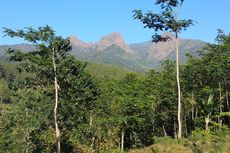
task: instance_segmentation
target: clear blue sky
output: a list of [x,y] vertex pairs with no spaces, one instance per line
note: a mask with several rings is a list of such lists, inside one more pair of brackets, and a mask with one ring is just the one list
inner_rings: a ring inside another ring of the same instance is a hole
[[[89,42],[97,41],[103,36],[115,32],[120,32],[124,39],[128,43],[133,43],[146,41],[151,39],[151,35],[155,32],[148,29],[144,29],[142,24],[138,21],[132,19],[132,10],[137,9],[141,9],[146,11],[151,10],[156,11],[155,0],[35,0],[1,0],[0,19],[0,27],[7,27],[15,29],[19,29],[24,27],[31,26],[35,27],[49,25],[55,29],[59,35],[66,37],[70,35],[74,35],[84,41]],[[190,18],[199,22],[197,24],[181,34],[181,37],[199,39],[209,42],[213,42],[216,35],[216,29],[220,28],[229,34],[230,30],[230,0],[185,0],[184,4],[180,12],[180,18]],[[2,29],[0,29],[0,44],[9,44],[22,43],[18,39],[14,39],[3,37]]]

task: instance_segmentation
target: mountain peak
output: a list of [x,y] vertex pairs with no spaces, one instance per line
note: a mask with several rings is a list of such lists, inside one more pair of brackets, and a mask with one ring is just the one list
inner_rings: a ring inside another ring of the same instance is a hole
[[120,33],[116,32],[113,33],[108,35],[107,35],[101,38],[101,41],[100,39],[99,43],[107,45],[105,44],[109,44],[114,43],[114,44],[124,42],[124,41]]
[[124,50],[128,53],[131,53],[132,51],[129,47],[125,42],[122,37],[120,33],[116,32],[113,33],[106,36],[102,37],[100,41],[95,44],[99,46],[108,47],[114,45],[116,45],[123,49]]
[[89,44],[82,41],[78,38],[75,36],[71,35],[69,38],[71,43],[75,46],[77,46],[83,48],[88,48],[89,46]]
[[70,41],[71,42],[73,46],[78,47],[84,49],[95,48],[99,51],[103,50],[113,45],[119,46],[122,49],[127,53],[131,53],[133,52],[123,39],[120,33],[118,32],[114,32],[114,33],[107,35],[101,38],[100,41],[93,43],[87,43],[82,41],[73,35],[69,37]]
[[106,36],[110,37],[109,36],[112,38],[117,39],[123,39],[120,33],[119,32],[115,32],[111,34]]

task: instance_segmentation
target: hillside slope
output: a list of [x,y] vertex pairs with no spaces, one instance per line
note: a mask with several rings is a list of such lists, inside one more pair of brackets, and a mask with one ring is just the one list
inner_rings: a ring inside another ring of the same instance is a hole
[[97,79],[100,80],[107,79],[105,78],[109,79],[113,79],[118,80],[125,77],[127,74],[132,73],[137,73],[132,71],[131,71],[122,67],[116,66],[109,64],[105,64],[91,63],[87,63],[87,64],[86,68],[89,73]]
[[[80,60],[81,60],[93,63],[101,63],[110,64],[126,68],[135,71],[143,72],[153,68],[158,68],[161,66],[161,62],[167,59],[175,60],[176,53],[175,50],[175,45],[174,40],[169,41],[164,43],[161,42],[156,44],[149,41],[141,43],[132,44],[128,45],[119,33],[116,32],[109,35],[103,37],[97,42],[90,43],[84,42],[74,36],[71,36],[70,39],[72,46],[72,50],[71,54],[75,56]],[[179,47],[180,51],[179,53],[180,59],[180,63],[182,64],[186,62],[186,52],[193,55],[198,56],[198,51],[200,51],[206,43],[200,40],[186,39],[180,39],[180,43]],[[30,44],[18,44],[16,45],[0,45],[0,59],[5,60],[7,59],[7,52],[6,54],[8,48],[19,49],[25,51],[35,50],[35,46]]]

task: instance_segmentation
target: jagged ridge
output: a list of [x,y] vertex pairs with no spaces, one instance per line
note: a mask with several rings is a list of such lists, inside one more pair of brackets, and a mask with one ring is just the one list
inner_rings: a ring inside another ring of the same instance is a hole
[[[162,60],[169,59],[175,60],[175,44],[172,40],[168,42],[160,43],[153,43],[150,41],[128,45],[124,40],[121,35],[117,32],[108,35],[103,37],[97,42],[91,43],[87,43],[82,41],[75,36],[70,36],[70,40],[73,48],[71,53],[81,60],[99,63],[104,63],[122,66],[123,67],[137,71],[145,71],[152,68],[158,68]],[[180,60],[183,64],[186,60],[185,54],[188,53],[198,56],[197,51],[201,50],[206,43],[200,40],[186,39],[180,39]],[[7,49],[8,48],[20,49],[26,51],[35,49],[34,45],[24,44],[20,44],[18,45],[4,45],[0,46],[0,59],[7,59],[6,53]]]

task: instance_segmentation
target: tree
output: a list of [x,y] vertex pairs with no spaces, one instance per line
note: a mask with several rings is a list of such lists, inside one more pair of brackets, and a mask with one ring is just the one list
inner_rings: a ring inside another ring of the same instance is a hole
[[[176,115],[177,106],[176,101],[177,103],[177,97],[176,99],[177,93],[177,86],[175,76],[176,72],[174,68],[176,63],[168,60],[162,63],[163,69],[162,73],[161,71],[161,76],[159,80],[158,93],[156,97],[157,97],[159,103],[157,105],[157,110],[162,110],[156,113],[158,117],[156,119],[156,123],[161,124],[165,136],[167,135],[177,137]],[[169,131],[172,131],[170,134]]]
[[[61,136],[57,118],[58,114],[57,110],[58,110],[59,93],[58,93],[60,88],[58,82],[58,73],[57,68],[58,64],[62,62],[67,56],[68,52],[71,50],[70,41],[59,36],[56,36],[54,31],[53,31],[51,27],[47,26],[43,27],[40,27],[37,29],[30,28],[30,27],[23,30],[19,30],[15,31],[11,29],[7,28],[4,28],[4,33],[9,36],[12,37],[18,37],[22,38],[27,41],[33,43],[37,46],[38,50],[39,51],[32,52],[28,54],[24,54],[28,56],[19,56],[22,55],[19,51],[17,56],[11,57],[18,61],[22,60],[26,60],[25,59],[29,60],[33,63],[40,64],[44,64],[44,63],[50,66],[54,70],[49,69],[51,73],[49,77],[51,77],[54,79],[50,79],[54,82],[55,96],[55,104],[53,112],[54,114],[54,120],[56,135],[56,141],[57,153],[60,153],[61,148],[60,143],[60,138]],[[42,71],[46,74],[48,72]],[[48,61],[44,62],[44,60],[45,59]]]
[[61,80],[59,84],[62,88],[60,92],[60,98],[61,104],[60,108],[61,119],[60,124],[66,136],[70,135],[68,139],[73,144],[77,146],[79,150],[81,149],[81,145],[85,145],[90,146],[93,142],[93,134],[92,130],[94,126],[95,107],[97,104],[97,99],[100,94],[100,90],[97,86],[97,84],[93,79],[91,75],[85,71],[86,63],[78,62],[75,57],[71,56],[59,65],[59,80]]
[[162,11],[158,14],[157,14],[153,12],[149,12],[145,14],[143,14],[141,10],[135,10],[133,15],[134,19],[138,19],[139,20],[143,23],[145,28],[153,29],[156,33],[152,36],[153,42],[158,42],[162,41],[164,42],[173,39],[169,36],[162,36],[157,33],[160,31],[167,31],[171,32],[175,34],[176,54],[176,72],[178,96],[178,118],[177,116],[178,124],[178,138],[181,138],[182,129],[181,118],[181,97],[179,73],[179,34],[180,34],[182,30],[186,30],[189,26],[193,24],[193,21],[190,19],[186,20],[184,19],[182,20],[178,19],[179,8],[181,7],[184,1],[185,0],[157,0],[155,4],[160,6]]
[[[185,93],[190,94],[190,101],[194,104],[191,111],[192,113],[192,119],[196,124],[202,120],[205,124],[204,128],[207,130],[209,129],[209,123],[214,125],[220,127],[224,124],[229,121],[226,112],[230,111],[229,110],[228,94],[229,86],[229,70],[230,66],[229,55],[229,50],[230,44],[229,46],[230,39],[229,35],[224,34],[222,30],[218,30],[218,34],[216,39],[218,43],[214,44],[208,44],[204,47],[203,51],[200,51],[200,57],[196,57],[189,55],[188,61],[184,67],[183,77],[186,85]],[[195,108],[195,114],[193,109]],[[214,123],[216,119],[217,123]]]

